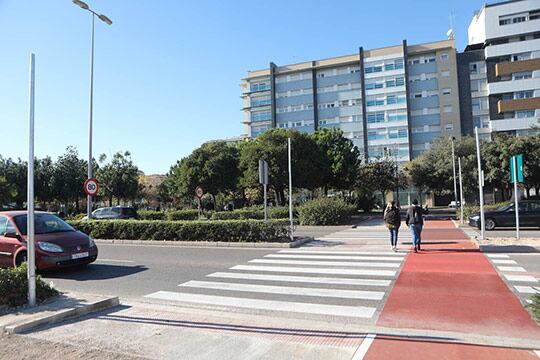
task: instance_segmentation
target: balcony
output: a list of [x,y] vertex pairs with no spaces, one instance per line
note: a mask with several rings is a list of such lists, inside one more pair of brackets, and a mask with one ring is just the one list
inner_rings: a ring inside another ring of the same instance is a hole
[[522,110],[531,110],[540,109],[540,97],[533,98],[520,99],[506,100],[499,100],[497,103],[497,107],[498,113],[510,112]]
[[512,75],[512,73],[521,72],[540,70],[540,58],[533,59],[520,61],[509,62],[496,64],[495,68],[496,76]]

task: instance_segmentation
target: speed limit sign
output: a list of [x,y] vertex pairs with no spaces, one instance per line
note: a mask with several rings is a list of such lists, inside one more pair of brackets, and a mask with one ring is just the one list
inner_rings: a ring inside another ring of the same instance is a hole
[[197,196],[200,200],[203,197],[204,193],[204,191],[202,187],[201,186],[197,186],[195,190],[196,197]]
[[84,190],[88,196],[95,196],[97,193],[99,189],[98,181],[94,178],[90,178],[86,180],[84,184]]

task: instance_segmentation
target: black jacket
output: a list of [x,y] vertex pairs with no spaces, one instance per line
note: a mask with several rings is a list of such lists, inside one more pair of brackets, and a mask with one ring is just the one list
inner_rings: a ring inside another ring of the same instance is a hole
[[406,223],[408,227],[410,224],[423,225],[424,221],[423,220],[423,216],[425,212],[423,208],[421,206],[417,205],[411,205],[411,207],[407,210],[406,219]]
[[394,207],[392,208],[391,208],[385,213],[384,218],[385,223],[388,224],[393,225],[393,226],[398,228],[401,224],[401,220],[400,211],[398,208]]

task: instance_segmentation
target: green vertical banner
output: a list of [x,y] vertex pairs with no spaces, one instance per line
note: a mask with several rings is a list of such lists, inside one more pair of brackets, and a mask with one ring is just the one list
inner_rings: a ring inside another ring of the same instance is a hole
[[523,156],[522,154],[518,154],[518,155],[510,157],[510,177],[511,183],[514,183],[514,173],[515,169],[514,168],[515,164],[514,159],[516,159],[517,165],[517,179],[518,183],[522,183],[524,181],[523,170]]

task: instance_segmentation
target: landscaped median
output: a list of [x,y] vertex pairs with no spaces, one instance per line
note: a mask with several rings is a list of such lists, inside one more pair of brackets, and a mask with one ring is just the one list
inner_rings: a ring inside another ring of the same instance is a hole
[[[28,286],[27,273],[27,267],[25,262],[24,264],[16,268],[11,268],[0,269],[0,306],[14,307],[24,305],[27,303]],[[41,302],[47,299],[55,296],[59,294],[59,292],[46,283],[42,281],[39,275],[36,278],[36,297],[38,302]]]
[[288,222],[283,220],[270,220],[266,222],[261,220],[246,220],[194,221],[136,220],[101,220],[97,221],[68,221],[71,225],[96,239],[145,240],[195,241],[220,242],[289,242],[290,227]]

